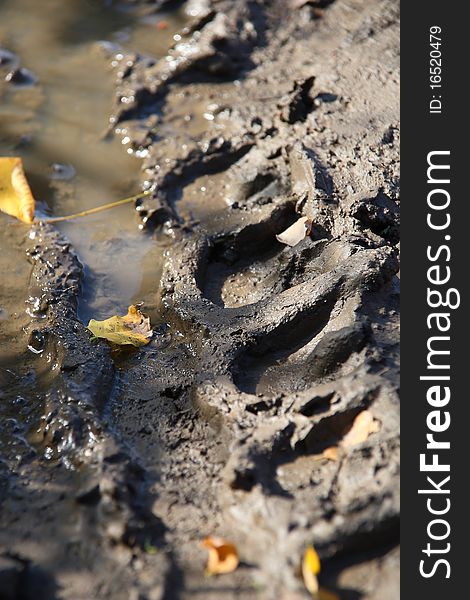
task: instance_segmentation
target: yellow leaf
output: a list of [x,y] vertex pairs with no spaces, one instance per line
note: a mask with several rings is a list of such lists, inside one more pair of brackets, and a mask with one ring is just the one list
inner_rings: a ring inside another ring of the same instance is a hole
[[208,551],[207,573],[211,575],[218,574],[223,574],[233,572],[237,567],[239,563],[239,558],[237,548],[233,543],[221,538],[210,536],[203,540],[202,544]]
[[311,544],[305,551],[302,562],[302,575],[306,589],[313,595],[317,595],[319,589],[317,576],[320,571],[320,561],[317,553]]
[[351,428],[343,438],[340,445],[345,448],[359,444],[367,440],[370,434],[378,432],[380,428],[380,425],[378,421],[374,420],[372,413],[368,410],[364,410],[357,415],[354,420]]
[[149,343],[152,332],[149,318],[144,316],[135,305],[128,307],[128,314],[124,316],[114,316],[103,321],[99,321],[92,319],[89,321],[88,328],[96,338],[103,338],[115,344],[122,345],[132,345],[138,347]]
[[24,172],[21,158],[15,157],[0,157],[0,210],[26,223],[31,223],[34,217],[35,201],[33,197]]

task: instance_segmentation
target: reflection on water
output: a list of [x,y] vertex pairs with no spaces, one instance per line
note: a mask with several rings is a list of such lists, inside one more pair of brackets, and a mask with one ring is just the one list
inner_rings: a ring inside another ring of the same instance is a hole
[[[179,15],[139,15],[97,0],[0,0],[0,47],[12,52],[21,69],[10,82],[4,81],[8,68],[0,69],[0,155],[17,155],[22,157],[41,212],[57,215],[69,214],[131,195],[139,190],[139,160],[128,153],[120,138],[104,138],[113,91],[113,75],[110,68],[109,43],[119,43],[129,50],[160,56],[167,50],[172,36],[183,23]],[[150,238],[139,232],[131,204],[106,212],[57,225],[71,241],[85,267],[85,280],[79,311],[82,319],[103,318],[126,309],[130,301],[139,300],[153,289],[160,273],[161,251]],[[2,265],[8,272],[17,258],[12,249],[10,267]],[[0,215],[2,228],[14,226]],[[25,235],[21,227],[17,235]],[[37,84],[28,85],[36,78]]]
[[[120,138],[104,137],[113,93],[113,76],[110,66],[110,45],[120,43],[128,50],[162,56],[183,20],[177,15],[139,15],[97,0],[0,0],[0,156],[21,156],[40,212],[56,216],[73,213],[132,195],[139,191],[140,162],[123,147]],[[0,501],[8,483],[9,476],[32,451],[34,432],[43,413],[43,395],[54,375],[49,358],[39,356],[29,349],[25,330],[28,325],[28,289],[31,270],[25,251],[29,227],[0,212]],[[86,323],[90,317],[99,319],[124,312],[131,302],[145,300],[147,306],[153,303],[161,271],[162,251],[151,238],[139,232],[132,205],[126,205],[109,211],[57,225],[71,241],[86,271],[79,309],[80,316]],[[165,28],[157,26],[164,18]]]

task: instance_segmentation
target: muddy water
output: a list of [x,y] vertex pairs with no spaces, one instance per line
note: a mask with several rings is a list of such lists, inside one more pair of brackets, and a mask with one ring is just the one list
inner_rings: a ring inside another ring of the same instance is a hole
[[[110,52],[111,44],[118,44],[126,49],[160,57],[167,49],[172,37],[182,24],[182,18],[176,14],[141,15],[91,0],[0,0],[0,46],[13,53],[22,71],[20,80],[0,83],[0,155],[18,155],[22,157],[41,212],[50,215],[65,215],[123,198],[139,191],[139,160],[124,143],[127,139],[105,136],[113,91],[113,77]],[[85,267],[86,274],[79,312],[83,320],[105,317],[125,309],[130,302],[142,299],[158,276],[161,252],[149,238],[139,233],[132,208],[128,205],[78,221],[57,225],[71,241]],[[2,217],[2,227],[13,226]],[[2,70],[2,81],[7,71]]]
[[[184,23],[179,14],[140,14],[97,0],[0,0],[0,156],[21,156],[24,162],[28,178],[38,203],[38,213],[47,216],[67,215],[132,195],[141,190],[140,161],[125,144],[125,138],[105,135],[114,87],[113,56],[121,48],[158,57],[165,53],[174,34]],[[9,462],[10,468],[30,451],[29,436],[42,411],[41,394],[48,386],[48,376],[42,372],[44,364],[30,347],[24,331],[29,322],[27,289],[31,271],[25,251],[29,228],[0,212],[0,455]],[[56,225],[73,244],[84,267],[85,274],[79,306],[79,316],[86,323],[90,317],[101,319],[125,311],[129,303],[145,300],[150,304],[158,286],[163,249],[140,231],[131,204],[110,211]],[[3,464],[0,460],[0,489]]]

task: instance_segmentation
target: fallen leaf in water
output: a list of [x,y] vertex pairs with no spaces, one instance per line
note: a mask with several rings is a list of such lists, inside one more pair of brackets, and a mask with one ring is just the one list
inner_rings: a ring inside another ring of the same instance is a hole
[[26,223],[31,223],[34,217],[35,201],[33,197],[24,172],[21,158],[15,157],[0,157],[0,210]]
[[300,217],[294,224],[289,227],[284,231],[276,236],[277,240],[280,242],[293,247],[305,238],[310,232],[312,223],[308,217]]
[[230,542],[221,538],[209,536],[203,540],[202,544],[209,551],[206,572],[211,575],[218,574],[223,574],[233,572],[237,567],[239,563],[239,558],[236,546]]
[[317,576],[320,571],[320,559],[312,544],[305,550],[301,566],[303,580],[306,588],[312,595],[318,595],[319,588]]
[[372,414],[369,410],[364,410],[357,415],[354,420],[351,428],[345,435],[340,443],[341,446],[345,448],[359,444],[367,440],[370,434],[378,432],[380,429],[380,422],[375,420]]
[[128,314],[124,316],[114,316],[103,321],[99,321],[92,319],[89,321],[88,328],[96,338],[103,338],[115,344],[122,345],[131,345],[139,347],[149,343],[152,332],[149,318],[144,316],[136,306],[133,305],[128,308]]

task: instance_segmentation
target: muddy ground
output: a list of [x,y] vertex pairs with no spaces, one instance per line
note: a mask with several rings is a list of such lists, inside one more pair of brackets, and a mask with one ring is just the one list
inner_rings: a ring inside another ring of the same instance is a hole
[[[24,385],[34,390],[41,372],[37,406],[19,406],[26,416],[21,429],[9,412],[1,425],[11,436],[0,462],[0,597],[34,599],[222,599],[295,600],[308,597],[297,571],[304,547],[313,541],[323,561],[322,583],[345,600],[392,600],[398,598],[399,440],[398,356],[398,102],[399,90],[398,3],[393,0],[318,0],[289,3],[285,0],[203,0],[185,3],[190,19],[164,60],[135,55],[115,55],[116,98],[109,125],[144,155],[142,183],[151,193],[136,204],[144,226],[166,250],[162,279],[144,299],[144,310],[156,316],[154,341],[133,353],[114,354],[104,340],[93,345],[76,312],[84,270],[72,248],[51,225],[35,224],[27,234],[26,252],[32,267],[28,297],[39,300],[22,318],[22,343],[34,349],[23,370],[31,376]],[[236,542],[242,562],[236,573],[212,578],[204,577],[206,555],[199,542],[210,533]],[[323,449],[338,442],[361,410],[367,407],[381,424],[380,431],[358,446],[345,450],[337,461],[317,458]],[[292,248],[279,243],[275,237],[302,214],[314,222],[311,235]],[[10,371],[1,372],[3,394],[13,383]]]

